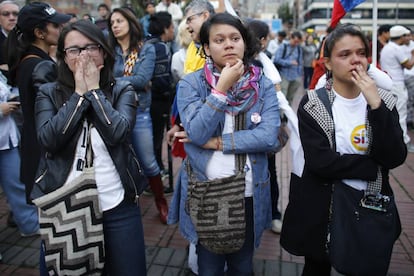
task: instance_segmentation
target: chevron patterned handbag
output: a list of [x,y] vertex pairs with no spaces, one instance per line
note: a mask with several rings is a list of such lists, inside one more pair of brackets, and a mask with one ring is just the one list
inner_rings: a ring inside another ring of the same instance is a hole
[[102,212],[99,204],[97,187],[95,179],[95,173],[92,165],[92,148],[88,138],[86,154],[86,166],[79,175],[68,181],[60,188],[39,198],[32,200],[39,208],[39,219],[41,239],[44,241],[45,249],[45,259],[47,268],[49,275],[101,275],[103,270],[105,257],[104,245],[103,222]]

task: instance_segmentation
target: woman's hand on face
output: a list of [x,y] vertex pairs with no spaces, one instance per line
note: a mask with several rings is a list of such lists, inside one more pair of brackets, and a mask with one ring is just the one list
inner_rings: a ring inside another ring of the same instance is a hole
[[244,72],[244,65],[242,60],[238,59],[236,63],[234,65],[230,65],[228,62],[225,67],[222,68],[221,74],[217,83],[216,88],[218,91],[225,92],[235,83],[241,78]]
[[87,54],[82,52],[77,58],[75,63],[76,69],[74,77],[75,79],[75,90],[78,94],[82,95],[88,91],[94,89],[99,89],[100,71],[103,67],[103,65],[97,66],[96,65],[92,57]]
[[88,91],[86,82],[85,81],[84,71],[85,65],[85,58],[82,54],[77,57],[76,56],[75,67],[74,79],[75,81],[75,92],[82,96]]
[[103,67],[103,65],[97,66],[96,66],[95,62],[92,57],[88,56],[87,55],[86,59],[84,71],[84,76],[88,91],[94,89],[98,89],[99,87],[100,75],[100,71]]
[[358,64],[356,69],[352,73],[353,77],[352,78],[353,82],[360,88],[368,104],[370,105],[371,109],[375,109],[379,107],[381,103],[381,99],[378,93],[378,90],[375,82],[367,73],[364,67],[360,64]]

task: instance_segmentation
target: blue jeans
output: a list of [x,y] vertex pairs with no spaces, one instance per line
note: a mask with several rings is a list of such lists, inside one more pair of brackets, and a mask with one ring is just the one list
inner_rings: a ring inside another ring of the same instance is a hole
[[105,271],[104,275],[116,275],[123,276],[134,275],[138,276],[142,275],[146,275],[146,270],[145,249],[143,229],[139,205],[129,201],[125,200],[114,208],[103,213],[103,219],[105,246]]
[[14,220],[18,227],[19,231],[23,234],[31,234],[39,230],[39,226],[37,208],[36,206],[27,204],[25,190],[25,185],[19,181],[20,159],[18,148],[11,148],[13,149],[0,150],[0,184],[6,196],[8,203],[13,214]]
[[150,108],[144,108],[138,107],[136,115],[136,122],[132,132],[132,145],[143,168],[144,174],[148,177],[156,176],[160,173],[160,169],[158,165],[157,161],[155,157],[153,141],[153,133],[152,122],[150,112]]
[[224,275],[224,267],[226,262],[228,267],[226,275],[232,276],[253,275],[253,257],[254,253],[253,208],[253,201],[252,197],[245,198],[246,235],[245,242],[242,248],[237,252],[229,254],[216,254],[208,250],[199,243],[197,244],[196,249],[198,256],[198,276],[215,276]]

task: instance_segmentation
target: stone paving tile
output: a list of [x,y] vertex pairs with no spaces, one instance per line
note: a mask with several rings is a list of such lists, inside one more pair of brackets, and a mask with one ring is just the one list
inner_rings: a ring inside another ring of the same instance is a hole
[[[148,271],[148,275],[171,275],[190,276],[195,275],[187,268],[187,250],[188,242],[181,236],[177,225],[162,225],[159,220],[153,197],[149,196],[142,196],[140,202],[146,245],[146,259]],[[388,276],[414,276],[414,187],[413,183],[414,175],[414,154],[409,154],[405,163],[401,166],[392,170],[390,174],[390,180],[393,187],[403,226],[402,234],[395,244]],[[16,228],[9,228],[6,224],[8,209],[4,195],[0,192],[0,251],[3,256],[3,261],[0,265],[0,275],[22,275],[27,276],[38,275],[39,247],[39,238],[21,238]],[[263,236],[261,245],[256,252],[254,262],[255,275],[265,275],[300,276],[303,268],[303,257],[291,255],[279,246],[279,236],[267,229]],[[290,156],[288,148],[284,148],[276,157],[280,193],[279,206],[282,214],[288,204],[290,168]],[[173,163],[175,175],[181,163],[181,159],[175,159]],[[342,275],[333,270],[332,276]],[[167,195],[167,200],[171,201],[171,195]]]

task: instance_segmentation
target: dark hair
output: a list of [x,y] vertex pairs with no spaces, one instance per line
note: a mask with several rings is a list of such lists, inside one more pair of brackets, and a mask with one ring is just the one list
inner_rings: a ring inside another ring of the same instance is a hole
[[259,41],[259,43],[262,38],[266,38],[269,34],[270,30],[268,24],[260,20],[255,20],[255,19],[247,22],[247,26],[248,28],[251,32]]
[[392,27],[392,26],[388,24],[383,24],[385,25],[381,25],[378,29],[378,35],[381,35],[383,33],[389,32],[391,27]]
[[165,29],[169,28],[173,23],[171,14],[165,11],[161,11],[156,13],[151,16],[149,20],[151,22],[149,23],[148,32],[153,36],[159,36],[163,34]]
[[358,26],[353,24],[348,24],[344,25],[341,25],[336,27],[326,38],[326,40],[324,46],[324,57],[331,57],[332,51],[337,41],[341,39],[343,37],[347,35],[359,37],[363,43],[365,48],[365,53],[366,57],[368,57],[370,52],[369,42],[367,40],[365,35],[363,34]]
[[287,35],[285,31],[281,30],[283,31],[279,31],[278,34],[278,36],[280,36],[284,38],[286,38]]
[[147,1],[143,3],[145,4],[143,5],[144,7],[145,10],[149,5],[151,5],[155,7],[156,6],[154,2],[152,1]]
[[141,25],[132,12],[127,8],[115,8],[110,14],[108,18],[108,37],[110,46],[114,49],[116,45],[118,45],[117,39],[114,36],[112,29],[111,19],[113,14],[117,12],[121,14],[128,21],[129,27],[130,39],[129,50],[135,49],[139,49],[143,39],[143,29]]
[[9,69],[9,80],[12,85],[16,85],[16,70],[19,65],[21,60],[32,44],[36,39],[34,32],[35,28],[41,30],[45,32],[47,31],[47,25],[49,22],[45,21],[38,24],[31,29],[30,30],[26,29],[23,30],[16,26],[15,26],[13,30],[9,32],[6,42],[5,56],[7,57],[7,62]]
[[110,11],[109,7],[104,3],[102,3],[98,5],[97,10],[101,9],[99,8],[104,8],[108,11]]
[[291,34],[290,38],[291,36],[291,39],[295,38],[302,39],[302,35],[301,32],[297,31],[295,31]]
[[239,31],[244,41],[245,45],[245,51],[243,59],[244,64],[250,63],[254,57],[260,50],[260,44],[257,43],[255,37],[248,31],[246,27],[239,18],[232,15],[228,13],[219,13],[215,14],[206,21],[203,24],[200,30],[200,42],[203,47],[204,55],[204,45],[209,45],[209,38],[211,27],[214,25],[221,24],[233,26],[235,28]]
[[114,63],[114,55],[112,50],[108,44],[104,35],[100,28],[88,20],[83,19],[69,24],[63,28],[58,40],[57,51],[56,55],[58,62],[58,74],[57,81],[62,87],[64,93],[63,100],[67,99],[73,92],[75,88],[75,83],[72,71],[69,69],[68,65],[64,62],[65,56],[64,48],[65,46],[65,39],[69,32],[73,31],[77,31],[91,40],[100,45],[100,47],[104,53],[104,66],[101,70],[100,75],[100,87],[108,97],[110,92],[110,87],[114,80],[112,70]]
[[266,38],[267,38],[270,32],[270,30],[269,26],[265,22],[258,20],[252,19],[254,20],[249,20],[246,24],[246,26],[251,33],[252,37],[254,37],[256,39],[256,43],[260,46],[260,50],[262,50],[262,48],[261,39]]

